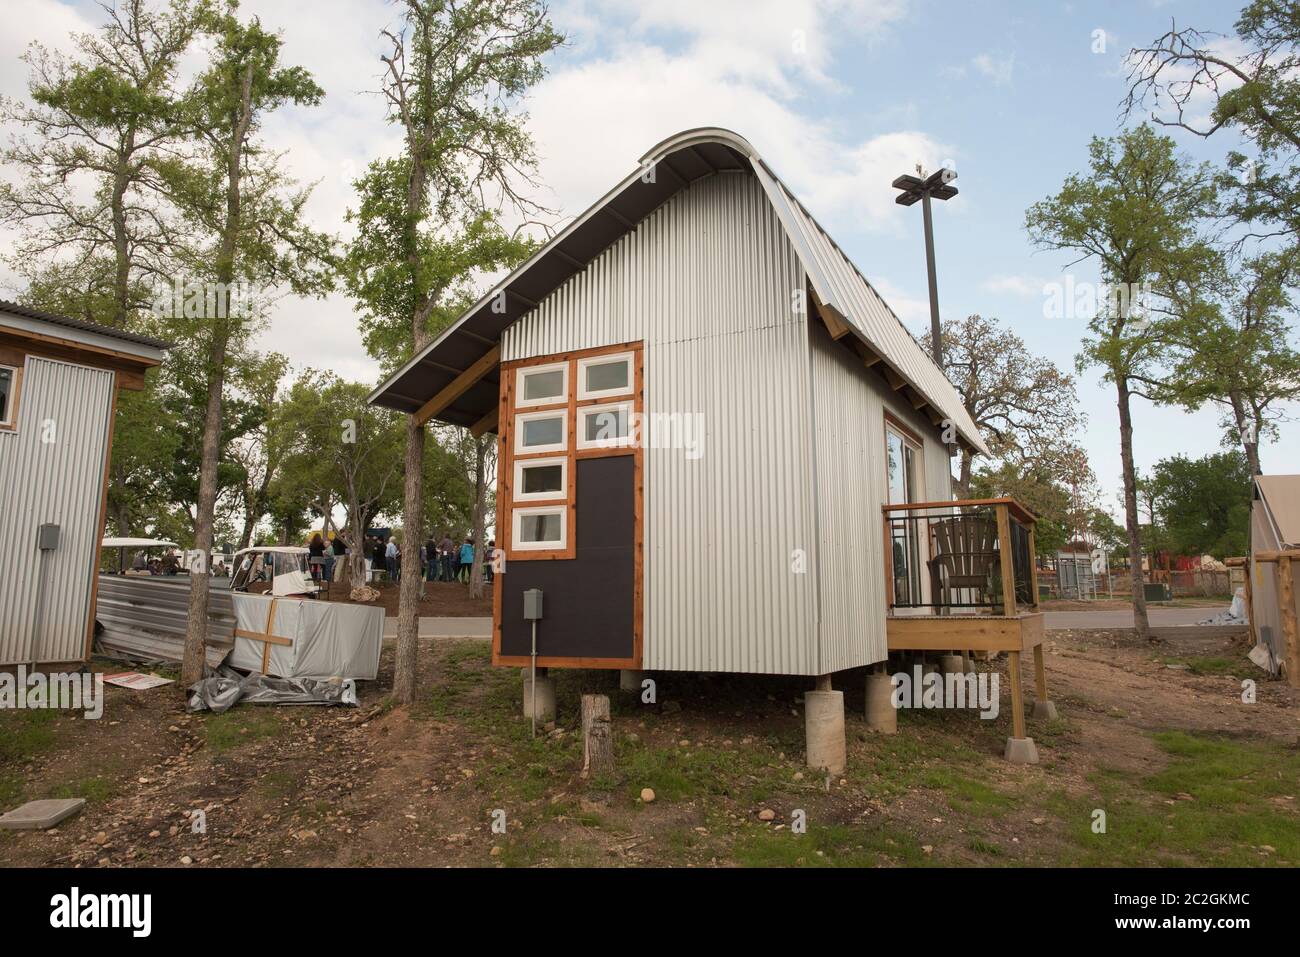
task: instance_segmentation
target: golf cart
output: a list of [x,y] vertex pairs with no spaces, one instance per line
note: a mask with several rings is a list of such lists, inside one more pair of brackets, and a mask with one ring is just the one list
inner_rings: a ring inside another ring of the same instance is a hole
[[[101,549],[117,550],[117,566],[115,574],[143,576],[151,575],[150,562],[152,558],[164,559],[180,546],[170,541],[145,538],[104,538],[101,543]],[[183,564],[178,558],[172,565],[170,574],[177,574],[184,571]],[[133,557],[128,566],[128,553]]]
[[230,582],[230,590],[248,592],[253,584],[264,582],[270,586],[265,592],[277,597],[297,596],[316,597],[320,587],[313,581],[308,560],[310,552],[306,547],[282,546],[264,546],[238,550],[232,558],[233,573]]

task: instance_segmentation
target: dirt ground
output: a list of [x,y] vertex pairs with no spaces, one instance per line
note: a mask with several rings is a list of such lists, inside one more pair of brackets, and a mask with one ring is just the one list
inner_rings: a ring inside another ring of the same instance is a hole
[[[237,707],[224,715],[187,715],[175,685],[142,693],[110,687],[101,721],[37,711],[0,713],[0,808],[47,796],[88,796],[86,810],[49,833],[0,833],[0,865],[122,866],[401,865],[435,866],[617,865],[1291,865],[1300,865],[1300,697],[1248,665],[1241,645],[1216,639],[1180,646],[1138,643],[1131,633],[1052,632],[1047,646],[1048,683],[1061,718],[1028,723],[1042,759],[1037,766],[1010,765],[1000,757],[1010,724],[1005,671],[1000,670],[1003,713],[991,722],[966,711],[902,711],[897,736],[867,731],[860,673],[836,677],[846,694],[848,770],[835,778],[803,766],[803,680],[656,673],[657,703],[619,692],[612,672],[558,672],[559,722],[533,739],[520,712],[521,674],[490,668],[486,642],[425,641],[418,705],[395,709],[390,702],[392,648],[385,649],[380,681],[365,685],[359,709]],[[577,710],[582,691],[610,694],[618,772],[607,780],[583,780]],[[1256,681],[1254,702],[1243,702],[1243,678]],[[204,832],[196,833],[193,811],[203,811]]]
[[[425,582],[420,614],[424,617],[493,617],[491,585],[487,586],[483,599],[473,599],[469,594],[469,585],[457,582]],[[385,609],[386,616],[394,618],[398,616],[399,584],[382,582],[372,586],[381,593],[377,602],[357,603]],[[336,582],[331,585],[328,595],[322,593],[322,600],[353,604],[346,582]],[[260,583],[252,586],[251,591],[265,591],[270,586]]]

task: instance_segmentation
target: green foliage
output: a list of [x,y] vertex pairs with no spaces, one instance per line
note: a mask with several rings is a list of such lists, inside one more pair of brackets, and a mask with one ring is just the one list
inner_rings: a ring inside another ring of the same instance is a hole
[[[1104,304],[1087,324],[1092,336],[1084,338],[1079,367],[1100,366],[1105,380],[1159,388],[1159,371],[1166,362],[1169,339],[1177,333],[1179,315],[1160,305],[1178,291],[1196,285],[1220,262],[1217,253],[1197,234],[1201,224],[1217,210],[1217,195],[1209,163],[1193,167],[1176,153],[1174,142],[1144,124],[1108,139],[1094,137],[1089,146],[1090,168],[1088,176],[1070,175],[1059,194],[1032,205],[1026,215],[1026,225],[1033,242],[1040,247],[1075,252],[1097,261],[1103,282],[1123,291]],[[1133,291],[1146,286],[1151,296],[1138,310]]]
[[1166,533],[1167,548],[1178,554],[1191,555],[1211,554],[1220,559],[1246,553],[1252,492],[1250,468],[1243,454],[1234,451],[1208,455],[1198,459],[1177,456],[1159,461],[1154,468],[1150,482],[1159,520]]
[[490,212],[467,216],[463,222],[435,221],[411,230],[405,207],[411,165],[408,159],[376,160],[355,185],[361,198],[358,211],[348,213],[348,221],[356,224],[359,233],[341,264],[345,287],[362,308],[362,332],[367,352],[389,372],[409,359],[415,348],[412,326],[413,317],[423,316],[424,336],[430,338],[447,326],[475,300],[477,278],[484,272],[512,268],[534,252],[535,243],[508,235]]

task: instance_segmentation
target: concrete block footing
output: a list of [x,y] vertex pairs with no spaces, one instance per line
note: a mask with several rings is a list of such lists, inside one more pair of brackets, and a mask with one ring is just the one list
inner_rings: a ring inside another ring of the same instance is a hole
[[1054,702],[1050,700],[1036,700],[1033,705],[1032,714],[1032,718],[1036,720],[1056,720],[1058,716],[1057,708]]
[[621,669],[619,672],[619,687],[620,691],[638,693],[642,691],[642,682],[647,676],[647,672],[639,670]]
[[805,716],[807,763],[809,767],[823,769],[835,774],[842,773],[846,767],[846,747],[843,691],[805,691]]
[[1025,764],[1037,764],[1039,760],[1036,746],[1032,738],[1020,738],[1008,737],[1004,753],[1005,759],[1012,763]]
[[[539,667],[536,680],[537,710],[536,716],[538,723],[554,721],[556,717],[556,693],[554,680]],[[533,704],[532,697],[533,685],[530,668],[523,668],[523,715],[527,720],[533,717]]]
[[866,719],[869,730],[885,734],[897,734],[897,711],[893,703],[893,685],[891,675],[883,672],[871,672],[866,677]]
[[941,673],[945,675],[950,674],[963,674],[965,670],[963,659],[960,654],[941,655],[939,663]]
[[79,812],[87,802],[83,797],[71,799],[51,799],[31,801],[0,816],[0,830],[44,830],[54,827],[67,818]]

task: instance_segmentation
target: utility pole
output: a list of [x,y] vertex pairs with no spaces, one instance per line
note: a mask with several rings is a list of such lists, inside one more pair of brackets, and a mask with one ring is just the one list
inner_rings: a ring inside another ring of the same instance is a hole
[[938,299],[932,220],[931,199],[946,200],[958,194],[956,187],[950,185],[957,177],[956,171],[946,168],[942,168],[924,179],[907,174],[900,176],[893,181],[893,187],[903,192],[895,200],[899,205],[910,206],[918,201],[922,201],[931,321],[932,354],[941,371],[944,366]]

